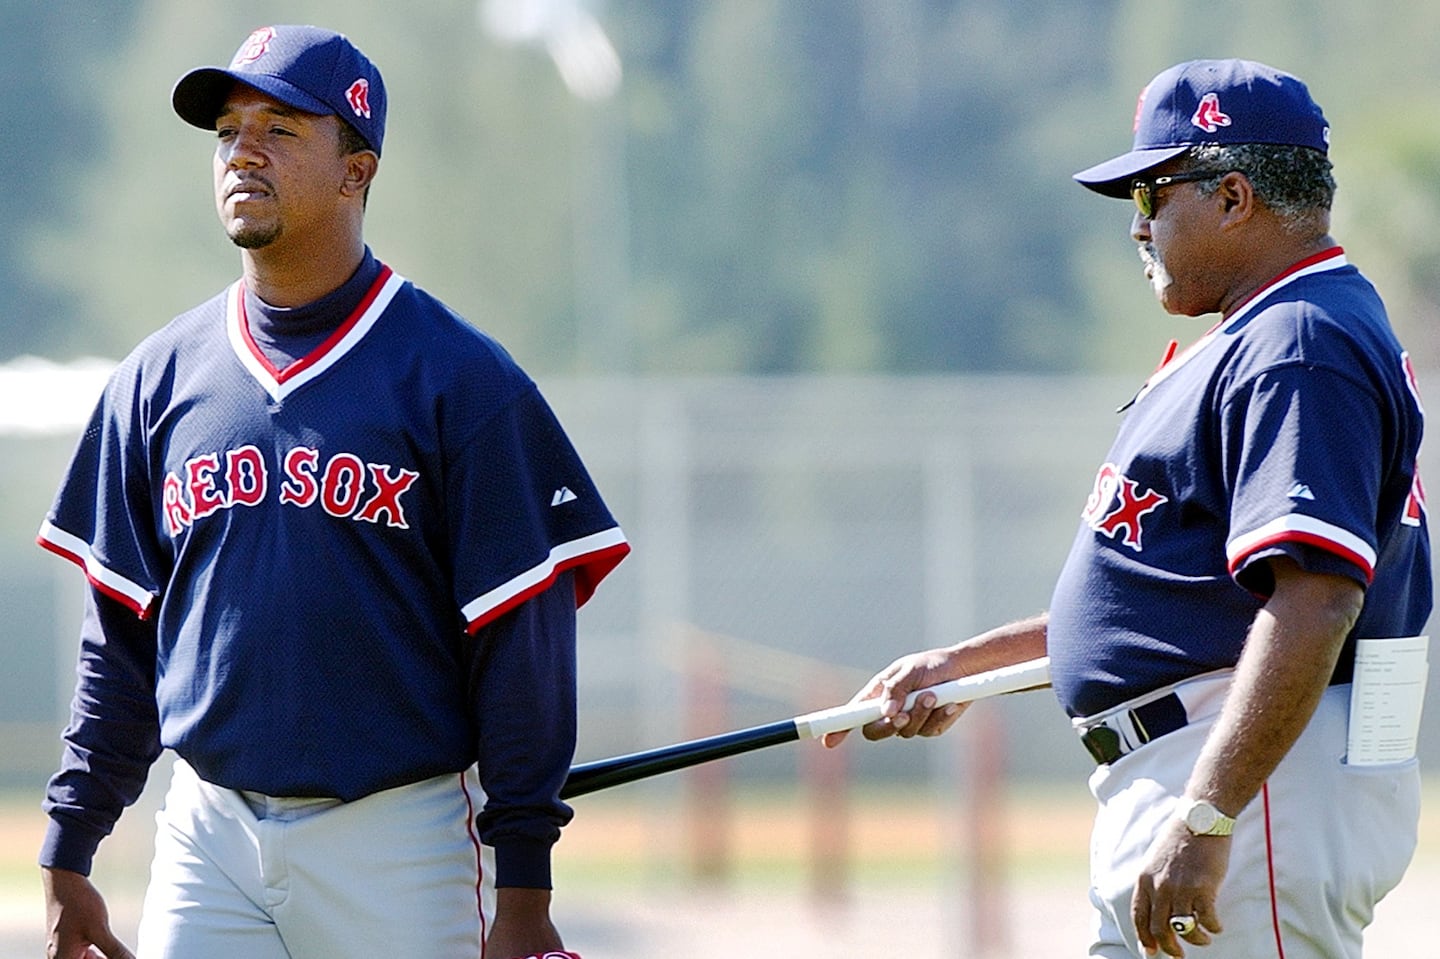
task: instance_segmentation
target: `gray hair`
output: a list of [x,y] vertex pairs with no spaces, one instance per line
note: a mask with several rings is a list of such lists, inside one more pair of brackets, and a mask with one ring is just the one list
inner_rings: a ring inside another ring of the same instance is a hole
[[1237,171],[1247,175],[1258,199],[1274,212],[1290,232],[1325,231],[1336,188],[1332,164],[1325,154],[1308,147],[1267,144],[1241,144],[1237,145],[1203,145],[1190,148],[1188,158],[1199,168],[1216,170],[1216,181],[1203,181],[1200,185],[1213,191],[1224,172]]

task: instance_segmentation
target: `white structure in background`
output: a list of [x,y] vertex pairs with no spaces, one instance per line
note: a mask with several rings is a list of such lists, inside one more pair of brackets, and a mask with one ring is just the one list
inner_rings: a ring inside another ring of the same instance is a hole
[[64,364],[26,355],[0,365],[0,435],[42,435],[75,431],[87,422],[110,374],[116,364],[112,359],[87,358]]
[[540,46],[547,51],[568,89],[578,98],[589,101],[609,99],[617,90],[622,78],[621,60],[612,43],[584,0],[480,0],[479,11],[481,23],[490,35],[503,43]]

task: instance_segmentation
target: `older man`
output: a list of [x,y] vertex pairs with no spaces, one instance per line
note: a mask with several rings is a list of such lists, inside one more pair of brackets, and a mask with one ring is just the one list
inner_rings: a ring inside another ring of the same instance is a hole
[[1424,496],[1416,466],[1424,419],[1409,357],[1396,340],[1379,297],[1328,233],[1332,180],[1328,123],[1301,80],[1259,63],[1221,60],[1185,62],[1160,73],[1141,94],[1132,151],[1075,175],[1081,184],[1105,196],[1135,200],[1131,230],[1156,296],[1169,314],[1219,314],[1219,321],[1182,352],[1174,349],[1128,405],[1116,441],[1099,469],[1048,613],[958,643],[898,659],[856,695],[887,697],[886,718],[864,730],[868,738],[939,734],[962,712],[927,698],[909,714],[900,709],[906,693],[933,683],[1048,653],[1056,693],[1099,766],[1090,783],[1098,801],[1091,864],[1095,935],[1088,954],[1118,959],[1200,945],[1209,959],[1357,957],[1376,902],[1400,880],[1415,847],[1420,792],[1413,740],[1419,708],[1398,709],[1378,744],[1350,703],[1364,695],[1371,660],[1403,682],[1424,677],[1423,628],[1431,610],[1431,576]]

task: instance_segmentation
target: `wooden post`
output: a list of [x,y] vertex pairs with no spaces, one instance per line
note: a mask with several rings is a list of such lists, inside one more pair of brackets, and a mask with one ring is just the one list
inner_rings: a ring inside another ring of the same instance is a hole
[[1004,810],[1005,751],[1004,726],[995,703],[980,702],[971,707],[962,721],[970,726],[962,740],[968,745],[968,833],[969,869],[970,955],[978,957],[997,957],[1007,955],[1007,876],[1005,871],[1007,842]]
[[[708,762],[685,771],[685,789],[692,876],[704,882],[719,883],[728,879],[732,871],[731,828],[731,801],[727,768],[725,762]],[[728,730],[728,693],[723,659],[715,647],[697,635],[691,640],[687,660],[686,738],[700,738]]]
[[[845,748],[827,749],[820,742],[801,742],[800,747],[804,753],[802,770],[808,793],[811,889],[815,901],[823,907],[842,904],[846,898],[850,879],[849,858],[852,843],[851,828],[848,755]],[[837,675],[818,678],[816,685],[822,691],[833,691],[824,701],[831,703],[843,702],[848,693],[840,691],[843,684]]]

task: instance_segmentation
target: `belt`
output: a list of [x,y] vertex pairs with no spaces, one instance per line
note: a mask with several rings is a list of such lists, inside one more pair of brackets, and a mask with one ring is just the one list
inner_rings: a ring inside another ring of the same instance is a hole
[[1079,730],[1082,743],[1098,764],[1108,764],[1162,736],[1182,728],[1189,722],[1187,711],[1179,696],[1173,692],[1130,709],[1119,711]]

